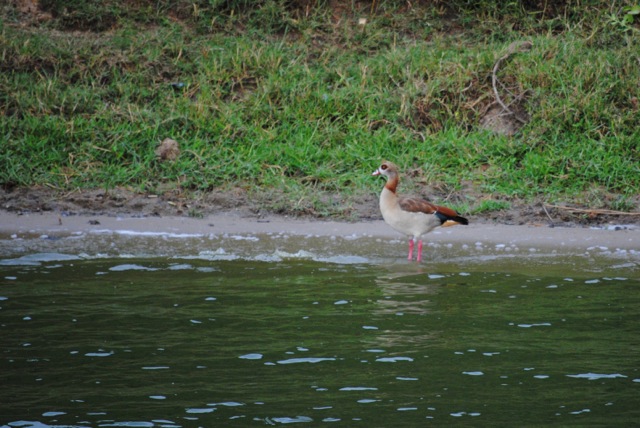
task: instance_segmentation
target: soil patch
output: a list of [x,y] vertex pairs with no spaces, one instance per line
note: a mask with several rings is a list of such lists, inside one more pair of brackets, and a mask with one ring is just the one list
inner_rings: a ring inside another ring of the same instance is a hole
[[[349,208],[338,212],[316,213],[311,210],[302,211],[283,203],[276,210],[267,208],[264,198],[256,197],[241,189],[186,194],[178,191],[170,191],[160,195],[144,194],[121,188],[108,190],[77,190],[64,192],[44,187],[27,188],[0,189],[0,210],[20,214],[47,212],[57,213],[61,216],[92,215],[142,217],[158,217],[179,216],[199,218],[220,213],[232,213],[237,216],[258,218],[266,216],[277,215],[307,219],[330,219],[348,222],[381,219],[376,194],[365,195],[345,201],[341,194],[330,198]],[[610,224],[640,224],[640,215],[602,215],[597,210],[581,212],[545,206],[541,203],[512,204],[510,209],[475,214],[463,213],[473,223],[489,223],[510,225],[587,226]],[[268,197],[273,207],[273,200],[287,201],[286,195],[270,193]]]

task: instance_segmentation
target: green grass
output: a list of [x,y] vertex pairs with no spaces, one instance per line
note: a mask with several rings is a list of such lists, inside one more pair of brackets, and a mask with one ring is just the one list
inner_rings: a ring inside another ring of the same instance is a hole
[[[530,200],[563,201],[627,210],[636,210],[640,191],[640,108],[638,23],[628,16],[632,2],[616,2],[619,7],[601,6],[595,1],[542,10],[527,10],[513,4],[487,1],[473,7],[462,1],[445,6],[414,6],[402,1],[374,1],[332,10],[325,2],[238,1],[224,2],[176,2],[174,14],[168,2],[138,2],[135,9],[123,1],[77,2],[62,10],[58,1],[41,3],[54,17],[40,25],[18,25],[27,18],[10,6],[3,6],[0,24],[0,184],[7,187],[45,184],[58,189],[127,187],[148,193],[168,188],[197,192],[239,186],[254,194],[280,194],[264,206],[271,211],[323,215],[348,214],[352,197],[377,192],[380,184],[369,177],[381,159],[391,159],[408,172],[402,189],[419,193],[428,185],[442,198],[471,187],[475,190],[457,199],[472,212],[506,209],[510,201]],[[521,95],[530,120],[515,136],[501,136],[480,128],[482,112],[494,101],[490,70],[512,41],[532,40],[533,49],[516,55],[500,69],[499,79]],[[160,162],[153,152],[158,143],[167,136],[180,142],[182,153],[176,162]],[[72,29],[93,30],[79,35]]]

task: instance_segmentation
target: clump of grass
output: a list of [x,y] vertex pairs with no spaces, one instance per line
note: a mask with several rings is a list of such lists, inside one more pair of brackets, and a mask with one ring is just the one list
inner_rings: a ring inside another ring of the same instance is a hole
[[507,210],[511,208],[511,203],[507,201],[501,200],[488,199],[484,199],[478,202],[475,206],[470,212],[475,215],[482,214],[487,212],[491,212]]
[[[11,24],[22,16],[5,6],[0,24],[0,137],[5,142],[0,153],[0,184],[27,186],[46,183],[59,189],[129,187],[143,191],[172,184],[183,190],[206,191],[228,185],[254,190],[280,188],[291,198],[269,207],[273,211],[326,215],[345,211],[349,201],[335,202],[334,196],[378,193],[369,174],[382,158],[389,158],[409,171],[408,192],[430,186],[441,199],[460,191],[468,181],[482,194],[468,196],[474,212],[505,209],[509,199],[576,198],[595,186],[620,196],[640,193],[640,157],[637,146],[640,73],[633,41],[639,25],[628,19],[624,26],[611,24],[614,11],[598,2],[582,2],[583,7],[557,6],[534,13],[514,3],[486,1],[475,7],[458,0],[442,6],[410,6],[407,2],[383,1],[332,8],[322,2],[246,1],[216,2],[179,0],[169,20],[169,2],[137,2],[135,7],[119,0],[95,3],[49,1],[40,3],[53,19],[41,27]],[[500,71],[501,81],[523,95],[529,121],[515,136],[499,135],[481,128],[480,121],[494,101],[491,78],[493,65],[511,42],[526,38],[534,44],[530,52],[514,56]],[[183,154],[176,162],[157,162],[153,148],[167,136],[180,142]],[[609,205],[632,209],[631,197],[612,198]],[[93,30],[78,37],[67,30]],[[109,23],[104,29],[86,16]]]

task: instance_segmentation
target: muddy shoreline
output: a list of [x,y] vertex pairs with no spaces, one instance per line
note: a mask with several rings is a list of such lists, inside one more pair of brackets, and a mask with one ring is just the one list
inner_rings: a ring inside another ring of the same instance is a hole
[[[80,191],[64,194],[45,189],[20,189],[10,192],[0,191],[0,256],[9,257],[40,253],[131,255],[147,257],[170,257],[176,254],[191,255],[224,249],[242,257],[269,254],[283,250],[291,254],[312,250],[328,256],[337,254],[360,257],[364,260],[406,260],[406,238],[393,230],[382,221],[374,194],[353,205],[356,213],[349,219],[334,220],[310,215],[302,216],[270,213],[260,210],[260,203],[241,192],[208,193],[199,197],[186,198],[171,194],[159,196],[138,194],[120,188],[107,194],[97,191]],[[490,254],[505,254],[526,256],[541,251],[548,255],[598,253],[602,255],[610,254],[630,259],[635,266],[640,266],[640,225],[632,222],[638,217],[580,218],[557,212],[545,212],[541,207],[521,206],[510,210],[469,217],[471,225],[437,229],[425,237],[429,260],[444,260],[454,256],[476,258]]]
[[[344,238],[359,237],[405,240],[403,236],[394,231],[381,220],[369,220],[357,222],[347,222],[303,219],[277,216],[246,217],[233,212],[211,215],[201,218],[180,217],[176,216],[156,217],[97,215],[76,215],[66,216],[51,212],[22,214],[0,211],[0,235],[6,237],[64,236],[112,231],[142,235],[198,236],[231,234],[242,235],[270,235],[285,234],[293,236],[338,237]],[[640,227],[633,225],[612,225],[597,227],[554,227],[535,225],[470,224],[472,225],[437,229],[425,238],[428,243],[474,245],[479,242],[487,245],[508,245],[521,247],[568,248],[583,250],[594,247],[615,249],[640,250]]]
[[[303,208],[291,206],[290,197],[285,191],[274,191],[267,194],[252,194],[241,188],[202,192],[183,193],[175,190],[157,194],[138,193],[126,188],[115,188],[108,191],[101,189],[79,189],[65,192],[45,187],[20,187],[10,189],[0,188],[0,212],[23,214],[51,213],[63,217],[83,216],[158,217],[162,218],[179,217],[202,218],[230,214],[245,218],[278,217],[309,221],[337,220],[352,223],[380,220],[377,189],[369,193],[347,198],[337,194],[329,196],[331,208],[325,212],[317,212],[312,207]],[[580,227],[605,227],[621,224],[640,225],[640,213],[615,215],[595,209],[591,211],[564,209],[545,204],[541,201],[533,202],[511,201],[510,208],[477,214],[461,213],[474,224]],[[433,201],[447,206],[447,200],[437,199]],[[484,198],[488,195],[475,195],[474,198]],[[276,210],[267,207],[281,207]]]

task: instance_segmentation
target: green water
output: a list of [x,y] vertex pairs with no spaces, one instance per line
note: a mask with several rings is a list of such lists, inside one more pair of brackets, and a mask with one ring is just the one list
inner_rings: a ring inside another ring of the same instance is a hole
[[612,275],[603,270],[573,269],[563,275],[561,262],[548,269],[544,261],[507,270],[502,267],[515,261],[483,262],[466,271],[458,265],[439,264],[435,270],[407,263],[341,264],[305,260],[251,261],[145,259],[58,260],[0,266],[0,427],[99,426],[168,427],[256,426],[289,424],[382,427],[411,426],[593,426],[630,426],[640,421],[640,280],[628,269]]

